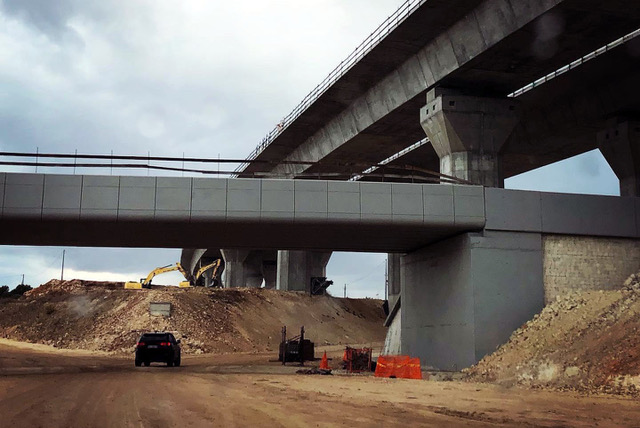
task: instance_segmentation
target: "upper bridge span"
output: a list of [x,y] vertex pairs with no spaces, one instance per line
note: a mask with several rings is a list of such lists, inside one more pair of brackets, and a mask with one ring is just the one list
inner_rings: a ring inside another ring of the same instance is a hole
[[[425,106],[427,91],[436,88],[452,89],[460,94],[480,97],[501,98],[542,77],[637,29],[640,18],[640,3],[620,1],[603,2],[592,0],[519,0],[449,1],[425,0],[408,3],[388,29],[386,35],[370,47],[359,60],[337,74],[332,84],[305,101],[304,108],[296,111],[248,158],[267,161],[271,164],[248,164],[239,172],[239,176],[246,177],[265,172],[292,177],[301,174],[343,173],[345,179],[360,172],[349,166],[335,166],[344,163],[376,164],[424,138],[425,132],[419,117],[419,110]],[[556,144],[571,130],[561,130],[553,143],[545,144],[541,150],[530,152],[531,135],[512,139],[502,150],[505,159],[502,174],[508,177],[594,148],[595,133],[581,143]],[[639,56],[626,55],[626,68],[607,67],[607,58],[598,59],[602,66],[568,72],[564,80],[588,80],[598,85],[606,85],[626,72],[622,79],[633,80]],[[567,93],[557,84],[559,92],[548,97],[535,97],[538,88],[518,101],[526,119],[516,126],[516,136],[535,126],[527,118],[550,107]],[[429,144],[418,153],[420,166],[433,170],[439,170],[439,156]],[[596,125],[618,114],[637,110],[635,105],[599,116]],[[282,160],[319,162],[313,165],[277,165]]]

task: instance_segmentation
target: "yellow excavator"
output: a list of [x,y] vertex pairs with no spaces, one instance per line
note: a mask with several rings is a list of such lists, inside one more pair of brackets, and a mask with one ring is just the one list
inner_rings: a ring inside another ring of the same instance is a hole
[[213,268],[212,278],[215,280],[218,271],[221,265],[221,259],[217,259],[217,260],[200,268],[191,282],[189,279],[189,275],[178,261],[174,264],[156,268],[149,273],[146,278],[141,278],[140,282],[136,282],[132,281],[126,282],[124,288],[127,289],[135,289],[150,288],[152,280],[157,275],[178,270],[182,273],[186,280],[179,283],[179,287],[183,288],[187,288],[195,285],[204,273],[209,269]]
[[214,261],[214,262],[201,267],[197,272],[195,276],[194,282],[196,285],[198,281],[204,273],[208,270],[213,268],[212,277],[214,283],[217,282],[216,276],[219,269],[221,265],[221,259],[218,259]]
[[135,289],[150,288],[152,279],[157,275],[177,270],[180,271],[187,280],[179,283],[179,287],[185,288],[187,287],[191,287],[191,282],[188,280],[189,276],[179,262],[175,263],[175,264],[157,268],[151,271],[146,278],[141,278],[140,282],[133,282],[135,281],[126,282],[124,288],[127,289]]

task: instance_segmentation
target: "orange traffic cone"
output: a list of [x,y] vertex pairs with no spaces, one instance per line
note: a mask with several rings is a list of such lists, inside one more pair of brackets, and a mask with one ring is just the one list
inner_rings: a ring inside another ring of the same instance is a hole
[[322,358],[319,368],[320,369],[329,370],[328,360],[327,358],[326,351],[325,351]]

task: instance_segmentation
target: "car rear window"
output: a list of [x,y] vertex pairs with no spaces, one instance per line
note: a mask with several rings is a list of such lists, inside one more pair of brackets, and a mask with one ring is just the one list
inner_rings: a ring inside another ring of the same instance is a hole
[[167,334],[161,333],[153,333],[151,334],[144,334],[142,335],[142,339],[149,340],[168,340],[169,338]]

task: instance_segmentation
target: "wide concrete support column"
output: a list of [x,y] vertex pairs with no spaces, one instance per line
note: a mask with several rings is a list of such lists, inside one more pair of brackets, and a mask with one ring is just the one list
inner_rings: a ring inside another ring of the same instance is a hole
[[245,269],[245,261],[251,252],[247,250],[240,250],[230,249],[228,250],[222,249],[221,252],[223,256],[225,264],[222,280],[224,288],[239,287],[246,287],[246,277],[247,273]]
[[402,353],[420,357],[423,366],[444,370],[458,370],[472,365],[507,341],[512,333],[542,309],[544,302],[542,236],[538,233],[486,232],[480,233],[468,233],[444,240],[402,257],[401,279],[402,283],[400,321]]
[[619,123],[612,123],[610,127],[598,133],[597,137],[598,147],[620,181],[620,196],[627,196],[636,197],[640,196],[640,121],[626,121]]
[[489,187],[504,187],[504,177],[502,172],[500,151],[519,121],[517,103],[513,98],[492,98],[463,95],[447,89],[437,88],[427,92],[427,105],[420,110],[421,125],[440,159],[440,173],[462,179],[472,183]]
[[299,251],[282,250],[278,251],[277,270],[277,282],[276,287],[278,290],[291,291],[299,291],[310,292],[310,283],[311,277],[326,277],[326,266],[331,256],[332,252],[321,252]]

